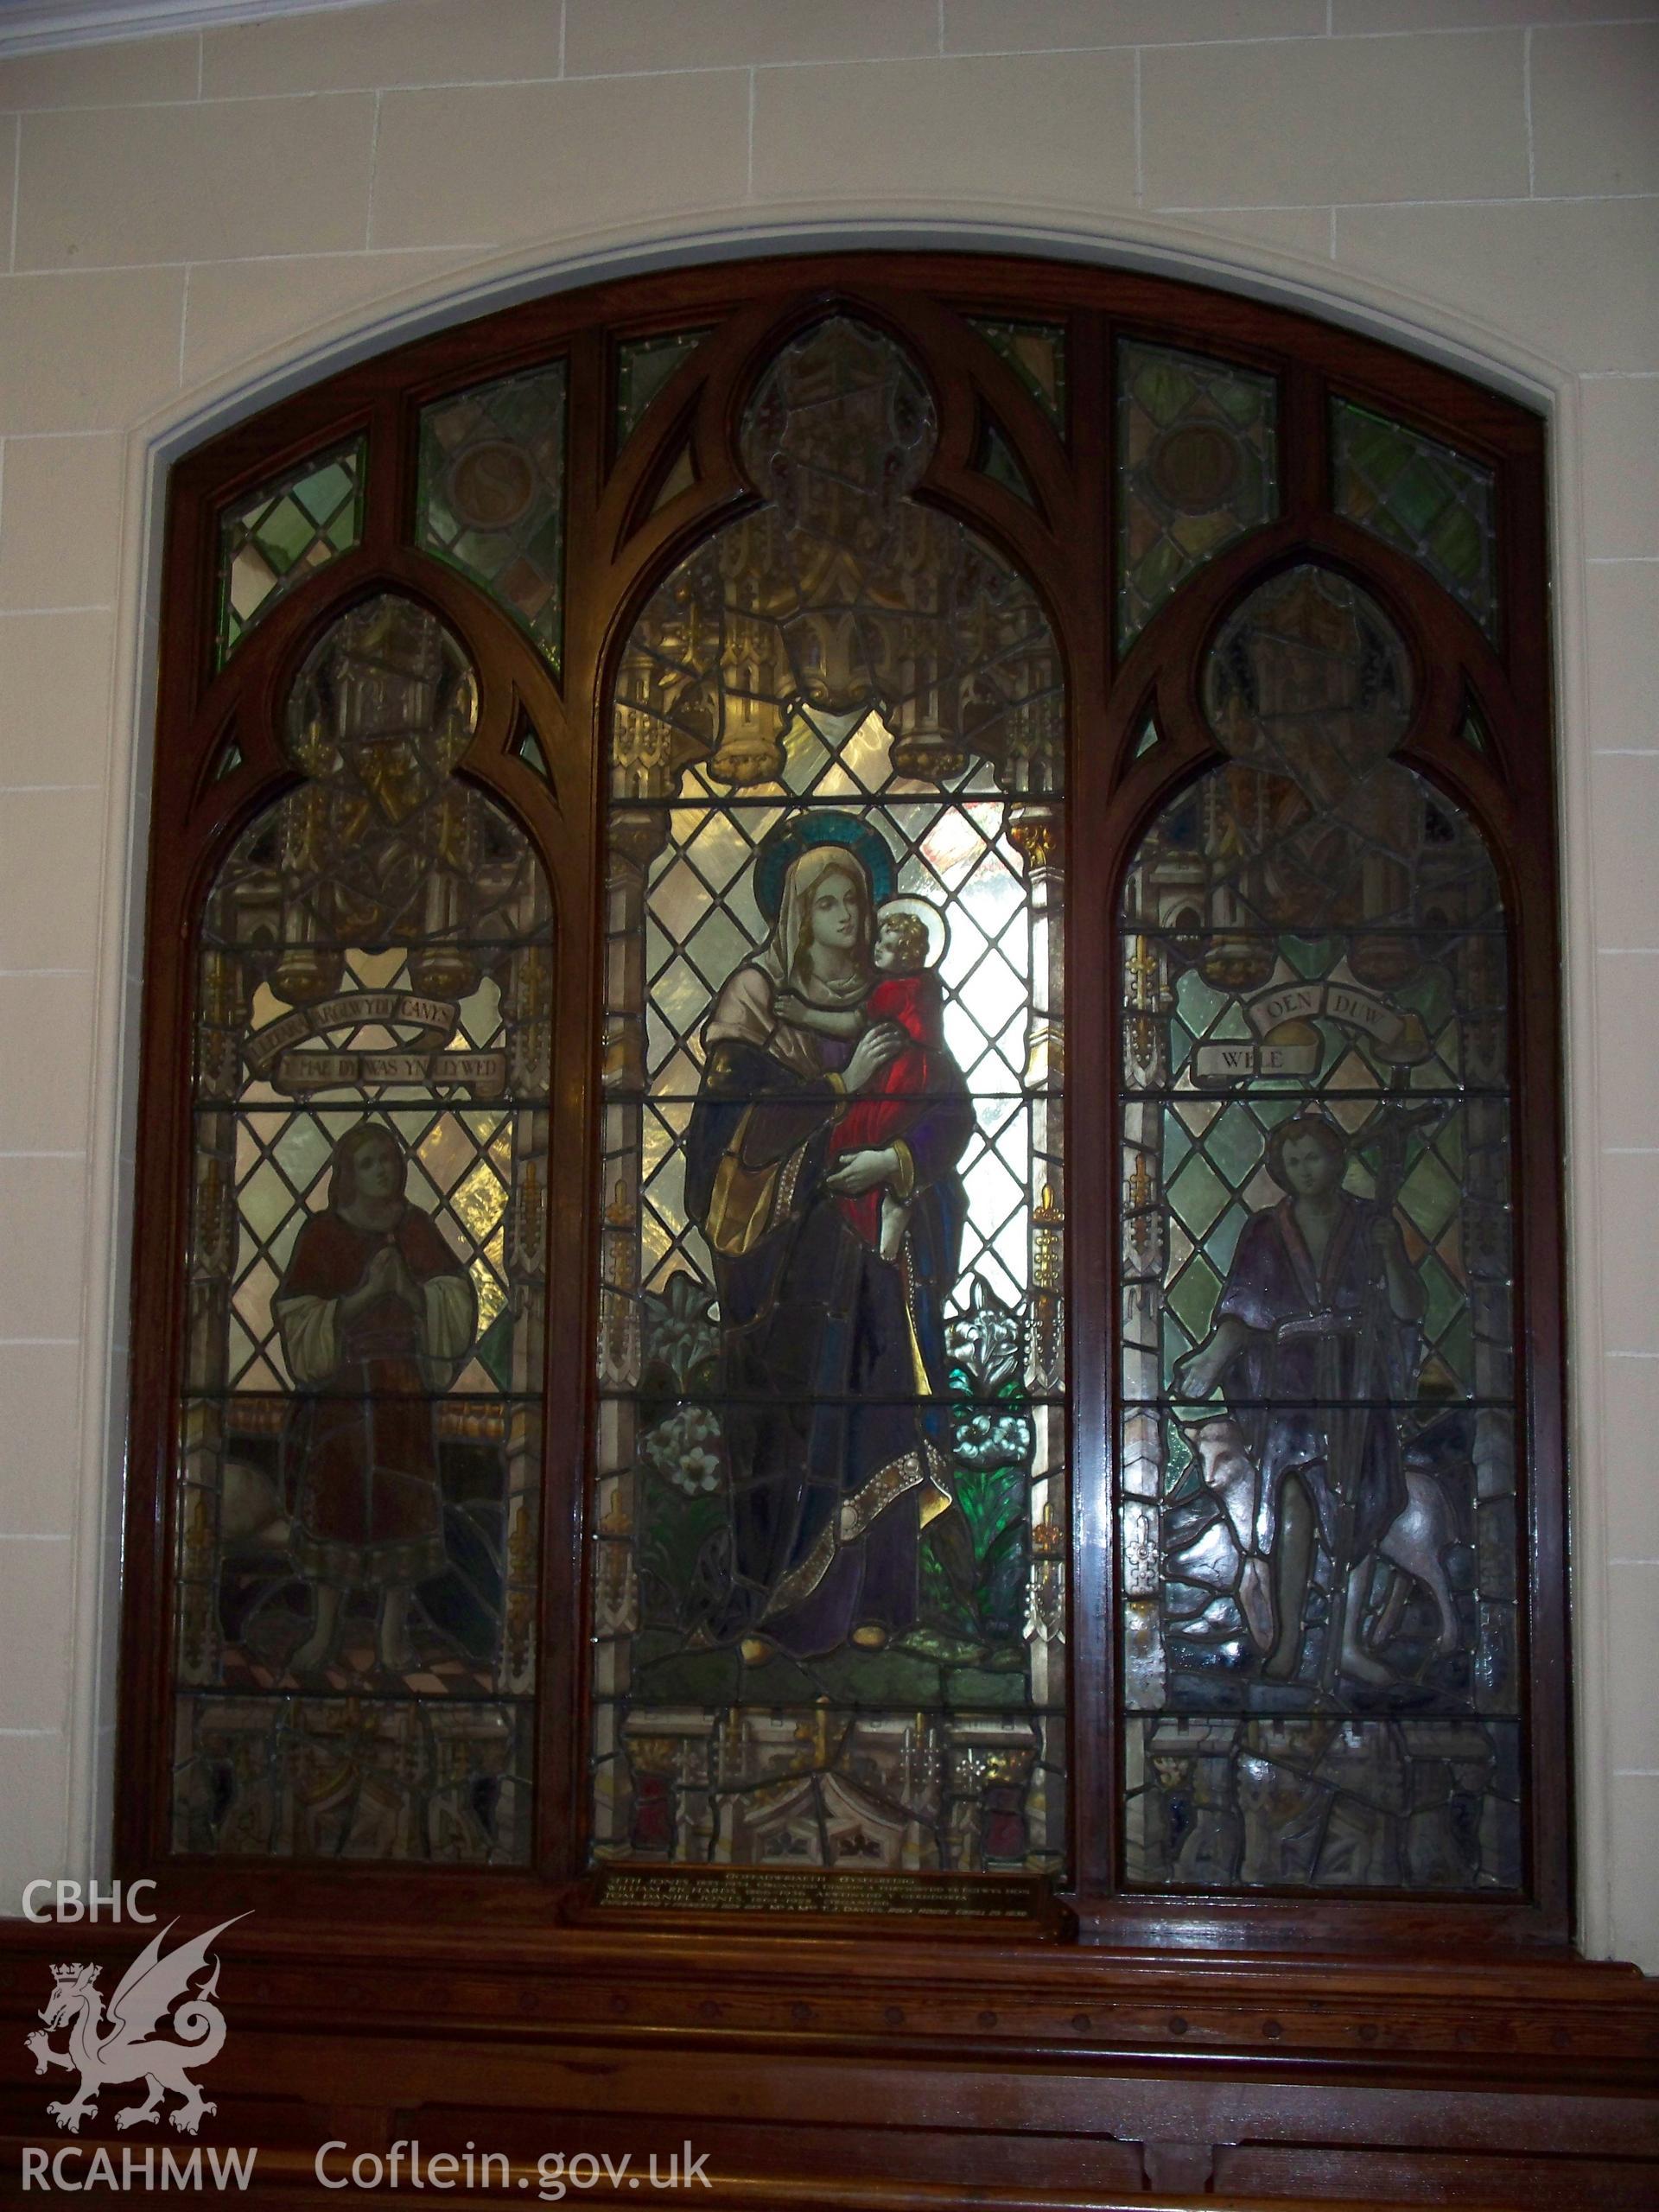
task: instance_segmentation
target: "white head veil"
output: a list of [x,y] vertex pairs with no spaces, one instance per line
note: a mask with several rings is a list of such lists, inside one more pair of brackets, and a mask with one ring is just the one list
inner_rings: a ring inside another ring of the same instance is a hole
[[[855,851],[840,844],[823,844],[798,852],[785,874],[777,919],[766,943],[734,972],[721,989],[704,1031],[705,1042],[742,1041],[756,1045],[804,1074],[815,1075],[822,1069],[817,1039],[810,1033],[776,1018],[775,996],[790,991],[830,1007],[845,1009],[857,1006],[869,992],[874,901],[868,869]],[[855,969],[849,976],[833,981],[812,976],[807,963],[812,899],[826,877],[836,873],[852,880],[859,893],[860,921]]]

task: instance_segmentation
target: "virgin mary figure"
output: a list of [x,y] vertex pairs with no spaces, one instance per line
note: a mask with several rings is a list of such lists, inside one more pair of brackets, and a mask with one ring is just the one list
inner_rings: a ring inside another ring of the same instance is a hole
[[[954,1503],[945,1423],[943,1309],[959,1264],[964,1199],[956,1168],[975,1123],[964,1083],[948,1054],[937,1056],[929,1090],[901,1141],[828,1160],[830,1134],[849,1103],[910,1041],[896,1024],[812,1026],[817,1014],[855,1013],[870,990],[874,905],[892,890],[893,858],[880,838],[852,817],[833,814],[783,824],[756,858],[756,892],[774,924],[766,944],[726,980],[704,1029],[704,1071],[688,1136],[686,1199],[712,1250],[720,1315],[725,1439],[731,1481],[730,1586],[721,1634],[738,1637],[751,1663],[778,1649],[804,1658],[852,1644],[877,1649],[918,1622],[921,1531]],[[890,1261],[855,1232],[838,1199],[883,1190],[909,1207],[902,1249]]]

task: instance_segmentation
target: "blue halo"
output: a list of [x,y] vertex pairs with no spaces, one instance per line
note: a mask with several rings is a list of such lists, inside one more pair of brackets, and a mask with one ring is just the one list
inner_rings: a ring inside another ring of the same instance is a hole
[[880,906],[893,894],[896,868],[892,850],[879,834],[849,813],[815,810],[791,817],[777,825],[760,843],[754,863],[753,883],[757,904],[768,924],[777,921],[785,880],[790,865],[804,851],[826,844],[849,849],[863,864],[869,880],[874,905]]

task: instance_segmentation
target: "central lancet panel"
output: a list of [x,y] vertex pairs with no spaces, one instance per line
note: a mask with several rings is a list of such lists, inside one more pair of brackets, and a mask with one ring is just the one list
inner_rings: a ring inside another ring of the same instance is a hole
[[1032,587],[986,539],[914,498],[938,435],[932,399],[902,352],[881,334],[842,315],[787,342],[762,376],[741,424],[740,461],[761,504],[718,527],[655,590],[627,642],[613,692],[598,1361],[601,1412],[593,1625],[593,1849],[599,1859],[955,1871],[1061,1870],[1064,1856],[1065,1416],[1062,1363],[1061,878],[1065,715],[1056,640]]

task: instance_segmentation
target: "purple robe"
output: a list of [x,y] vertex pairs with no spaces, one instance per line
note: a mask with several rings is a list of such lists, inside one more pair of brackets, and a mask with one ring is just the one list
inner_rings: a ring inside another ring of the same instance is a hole
[[1348,1568],[1373,1549],[1408,1501],[1397,1427],[1399,1406],[1412,1396],[1418,1331],[1392,1313],[1382,1257],[1370,1237],[1380,1209],[1344,1192],[1319,1270],[1315,1270],[1289,1198],[1252,1217],[1242,1234],[1214,1313],[1215,1324],[1233,1318],[1254,1332],[1222,1377],[1224,1395],[1250,1447],[1260,1477],[1255,1541],[1262,1556],[1274,1548],[1285,1479],[1294,1471],[1302,1477],[1319,1516],[1326,1549],[1336,1554],[1338,1494],[1354,1509]]

